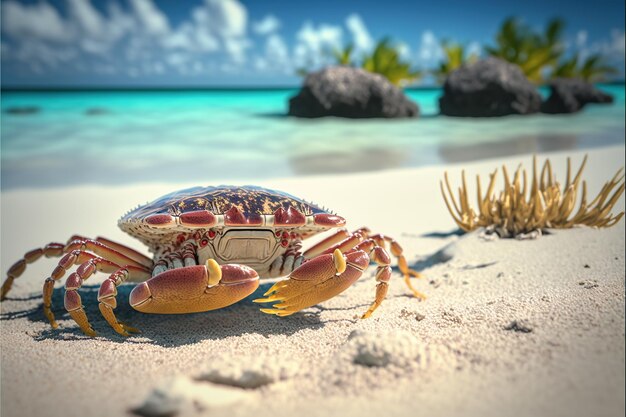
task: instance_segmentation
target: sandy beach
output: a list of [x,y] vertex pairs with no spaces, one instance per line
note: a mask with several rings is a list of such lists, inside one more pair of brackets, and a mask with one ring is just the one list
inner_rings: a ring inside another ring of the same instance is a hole
[[[334,299],[286,318],[264,315],[251,300],[270,288],[266,281],[250,298],[220,311],[182,316],[147,315],[134,311],[126,302],[132,285],[120,287],[116,312],[120,319],[142,329],[142,334],[125,339],[110,329],[98,311],[96,292],[104,274],[91,278],[83,288],[83,302],[99,337],[86,338],[63,310],[63,286],[57,285],[52,306],[61,327],[53,331],[41,311],[41,285],[57,263],[50,259],[30,266],[1,305],[1,416],[124,416],[143,404],[143,412],[150,415],[273,416],[619,416],[625,413],[624,220],[608,229],[579,228],[555,231],[536,240],[484,240],[476,232],[459,236],[441,197],[438,184],[446,169],[454,186],[460,184],[461,169],[465,169],[471,186],[477,173],[483,180],[504,162],[511,171],[520,163],[531,168],[531,154],[508,158],[376,172],[281,179],[237,181],[283,190],[333,209],[348,220],[351,229],[363,226],[399,239],[410,265],[426,277],[413,283],[429,297],[421,302],[411,296],[395,267],[388,298],[369,320],[358,319],[375,297],[374,268],[370,268],[356,284]],[[140,244],[117,229],[117,219],[129,209],[175,189],[196,185],[159,183],[124,186],[92,186],[13,190],[1,193],[2,240],[0,269],[4,271],[26,251],[53,241],[65,241],[70,235],[105,236],[142,250]],[[624,163],[624,145],[538,155],[550,158],[558,179],[563,180],[567,155],[576,168],[586,152],[590,157],[583,176],[593,197]],[[624,196],[613,211],[624,211]]]

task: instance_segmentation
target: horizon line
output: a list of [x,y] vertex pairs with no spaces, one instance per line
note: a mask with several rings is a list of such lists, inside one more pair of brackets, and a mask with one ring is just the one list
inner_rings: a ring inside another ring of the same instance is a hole
[[[44,92],[65,91],[144,91],[251,91],[292,90],[301,88],[301,85],[287,85],[265,86],[260,85],[246,86],[236,86],[232,85],[218,86],[181,86],[171,85],[161,86],[139,85],[135,86],[117,85],[112,86],[90,85],[84,86],[0,86],[0,91],[5,91],[9,92],[16,91],[40,91]],[[404,88],[405,90],[418,89],[437,89],[442,86],[433,85],[431,86],[413,86]]]
[[[248,86],[238,86],[234,85],[214,86],[193,85],[189,86],[165,85],[166,86],[143,85],[132,86],[120,85],[105,86],[99,85],[90,85],[78,86],[72,85],[46,86],[20,85],[8,86],[0,85],[0,92],[75,92],[98,91],[234,91],[265,91],[292,90],[301,88],[301,85],[287,85],[265,86],[260,85]],[[417,85],[403,88],[403,90],[434,90],[442,88],[442,85]],[[592,84],[609,85],[624,85],[626,80],[611,80],[613,81],[598,82]],[[538,87],[547,86],[547,84],[543,84]]]

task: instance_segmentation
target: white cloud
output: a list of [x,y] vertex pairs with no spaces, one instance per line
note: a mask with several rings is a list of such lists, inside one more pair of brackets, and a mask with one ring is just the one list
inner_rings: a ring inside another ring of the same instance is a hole
[[279,20],[274,15],[270,14],[265,16],[262,20],[253,24],[253,30],[256,34],[263,35],[268,35],[275,32],[280,28],[281,24]]
[[267,69],[269,67],[266,59],[257,56],[254,60],[254,65],[255,69],[259,71],[263,71]]
[[267,72],[267,71],[291,74],[293,73],[293,68],[288,46],[282,37],[277,34],[270,34],[267,38],[265,42],[264,54],[261,56],[255,56],[253,62],[254,68],[260,71]]
[[108,13],[110,18],[107,24],[108,28],[108,34],[112,42],[114,42],[136,29],[136,25],[134,17],[130,14],[126,13],[116,2],[110,2],[108,5]]
[[213,51],[219,49],[218,39],[220,39],[226,51],[233,61],[241,63],[245,62],[245,51],[250,45],[250,41],[246,38],[247,20],[247,10],[238,0],[205,0],[204,4],[195,8],[192,12],[192,19],[194,23],[197,44],[202,50],[209,51]]
[[159,9],[155,5],[151,0],[130,0],[130,3],[137,18],[149,35],[164,35],[170,33],[170,28],[168,20],[165,14]]
[[205,9],[206,14],[204,17],[212,30],[224,38],[235,38],[245,36],[247,23],[247,10],[238,0],[205,0]]
[[90,1],[80,0],[67,0],[68,7],[71,20],[77,24],[83,32],[91,37],[97,38],[106,36],[105,33],[105,23],[102,17],[97,10],[93,8]]
[[404,43],[405,42],[401,42],[396,45],[400,58],[404,60],[407,60],[411,58],[411,50],[408,44]]
[[272,61],[280,65],[286,64],[289,60],[289,55],[288,48],[285,42],[282,37],[276,34],[273,34],[268,37],[266,45],[266,56]]
[[622,74],[624,69],[626,36],[624,31],[619,29],[613,29],[608,39],[596,41],[590,44],[585,31],[579,31],[576,38],[576,50],[579,54],[580,58],[583,60],[592,55],[597,54],[601,55],[607,62],[618,67]]
[[478,57],[482,55],[482,47],[480,43],[476,41],[472,41],[467,45],[466,52],[466,57],[474,56]]
[[585,30],[581,30],[577,33],[576,37],[576,41],[575,43],[577,48],[580,48],[586,45],[588,37],[588,32]]
[[170,35],[163,38],[161,42],[164,47],[168,49],[192,49],[194,43],[192,39],[193,34],[194,30],[193,26],[188,23],[183,23],[177,30],[173,31]]
[[219,44],[216,38],[212,35],[206,31],[202,30],[198,30],[196,33],[196,41],[200,50],[207,51],[215,51],[219,50]]
[[321,24],[317,28],[310,22],[305,22],[296,35],[297,42],[294,48],[294,59],[297,67],[305,66],[310,69],[317,68],[331,62],[330,56],[330,52],[335,49],[341,48],[342,44],[342,27],[333,25]]
[[[94,7],[92,0],[66,0],[66,8],[58,9],[45,0],[24,5],[14,0],[2,1],[2,58],[7,61],[18,60],[25,70],[36,68],[44,73],[51,67],[80,68],[85,72],[112,73],[111,67],[119,74],[136,77],[146,74],[155,75],[175,71],[187,74],[214,72],[243,73],[250,68],[268,73],[283,72],[293,74],[294,68],[316,69],[335,62],[331,52],[343,46],[344,39],[352,40],[358,53],[373,48],[374,40],[359,14],[349,14],[342,24],[304,22],[297,31],[288,38],[280,32],[281,22],[271,13],[250,25],[255,38],[250,38],[248,9],[238,0],[204,0],[189,9],[189,14],[174,25],[153,0],[109,0],[104,10]],[[403,59],[416,60],[423,67],[435,66],[443,56],[439,42],[433,31],[424,31],[417,44],[409,45],[399,40],[396,44]],[[576,38],[585,45],[586,50],[621,55],[622,63],[624,51],[624,31],[616,31],[611,38],[590,45],[585,31],[580,31]],[[480,44],[469,44],[469,51],[480,51]],[[252,48],[252,39],[258,43],[258,48]]]
[[[174,30],[163,11],[151,0],[128,0],[122,3],[111,1],[103,13],[95,8],[90,0],[67,0],[65,17],[45,0],[33,6],[26,6],[11,0],[2,3],[3,59],[17,59],[31,66],[56,66],[68,56],[67,51],[71,50],[77,60],[75,64],[90,66],[102,74],[104,66],[115,62],[119,68],[133,68],[123,70],[129,75],[139,73],[162,73],[165,69],[162,63],[156,67],[150,63],[162,58],[170,65],[182,66],[182,57],[192,55],[200,58],[208,54],[223,53],[218,59],[224,60],[224,53],[235,63],[240,65],[246,61],[246,52],[252,44],[246,36],[248,21],[246,8],[237,0],[207,0],[191,10],[189,15]],[[190,71],[200,72],[206,69],[201,60],[199,65],[194,64],[189,66]],[[68,45],[57,54],[59,44]],[[89,55],[89,60],[79,59],[85,55]]]
[[443,57],[443,52],[439,41],[432,31],[426,29],[422,34],[419,48],[417,52],[417,55],[420,65],[424,67],[429,67],[438,63]]
[[77,55],[76,51],[72,48],[57,45],[51,46],[39,40],[25,40],[16,52],[16,58],[21,61],[34,65],[41,63],[51,67],[56,67],[60,64],[71,61]]
[[617,29],[613,29],[611,33],[611,41],[606,51],[607,53],[621,57],[623,61],[626,50],[626,35],[624,31]]
[[82,50],[89,53],[94,54],[104,55],[108,52],[110,48],[110,44],[107,42],[100,42],[89,38],[85,38],[80,41],[80,46]]
[[1,11],[2,17],[2,31],[15,38],[34,39],[45,41],[62,42],[66,42],[72,39],[72,36],[63,20],[55,8],[45,2],[38,3],[33,5],[26,5],[10,0],[2,3]]
[[240,64],[246,62],[246,58],[245,53],[246,49],[250,47],[251,43],[246,39],[240,39],[228,38],[224,40],[225,51],[226,50],[230,56],[232,60]]
[[354,43],[355,49],[358,51],[369,51],[372,47],[374,43],[372,38],[369,33],[364,23],[361,18],[358,14],[351,14],[346,20],[346,25],[348,29],[352,35]]
[[168,64],[175,67],[179,67],[185,65],[190,59],[189,55],[188,55],[184,53],[176,52],[168,55],[165,59]]

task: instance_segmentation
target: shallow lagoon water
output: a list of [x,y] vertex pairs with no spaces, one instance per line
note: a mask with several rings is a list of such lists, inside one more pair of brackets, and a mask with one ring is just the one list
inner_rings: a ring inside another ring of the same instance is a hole
[[[426,165],[524,153],[602,146],[624,142],[625,124],[624,85],[601,85],[602,89],[614,95],[614,105],[590,105],[579,114],[517,116],[489,119],[450,118],[438,115],[437,100],[441,93],[441,89],[417,89],[406,92],[421,108],[421,118],[402,120],[351,120],[336,118],[305,120],[286,117],[288,99],[296,93],[296,89],[266,90],[12,92],[2,92],[1,156],[2,189],[59,186],[74,184],[111,184],[153,181],[194,182],[201,184],[215,184],[225,179],[252,181],[256,178],[282,177],[311,174],[327,174]],[[36,107],[38,111],[28,114],[8,114],[6,110],[19,107]]]

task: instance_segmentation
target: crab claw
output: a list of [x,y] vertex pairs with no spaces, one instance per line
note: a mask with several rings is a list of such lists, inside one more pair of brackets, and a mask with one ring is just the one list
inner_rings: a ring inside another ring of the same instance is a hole
[[259,278],[257,272],[247,266],[235,264],[219,265],[212,259],[207,261],[207,265],[198,265],[172,269],[161,273],[135,287],[130,294],[130,304],[134,309],[144,313],[175,314],[202,312],[222,308],[238,301],[253,293],[259,285]]
[[266,298],[253,300],[260,303],[280,302],[269,308],[260,309],[264,313],[282,316],[287,316],[301,310],[332,298],[345,290],[359,278],[369,263],[369,256],[363,251],[357,251],[344,255],[338,249],[331,254],[320,255],[303,264],[291,273],[289,279],[275,283],[265,294]]

